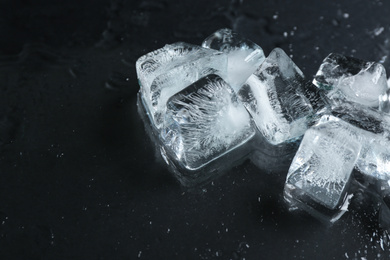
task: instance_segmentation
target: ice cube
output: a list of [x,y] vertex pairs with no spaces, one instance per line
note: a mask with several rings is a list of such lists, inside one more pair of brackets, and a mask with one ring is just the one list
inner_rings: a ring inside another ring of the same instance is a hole
[[339,54],[332,53],[324,59],[313,81],[316,86],[320,88],[328,91],[327,96],[331,98],[345,99],[351,101],[375,108],[379,106],[379,96],[385,93],[387,89],[386,74],[384,67],[381,64],[373,62],[369,62],[351,57],[346,57]]
[[288,172],[285,187],[285,198],[288,200],[298,201],[306,205],[315,205],[317,204],[330,210],[340,210],[344,202],[352,171],[358,158],[361,146],[354,136],[350,132],[345,130],[347,123],[339,119],[335,118],[330,122],[318,124],[306,131],[300,146],[295,156]]
[[313,113],[313,109],[309,101],[305,96],[302,89],[305,83],[304,75],[282,49],[275,48],[254,74],[252,74],[238,92],[240,99],[246,107],[252,116],[259,130],[270,143],[276,145],[301,137],[307,128],[308,119]]
[[332,107],[332,115],[327,117],[322,117],[318,124],[324,123],[337,122],[341,119],[348,124],[342,124],[344,130],[349,132],[362,146],[361,151],[356,166],[358,170],[368,177],[376,179],[386,180],[390,180],[390,132],[390,116],[386,114],[362,105],[350,102],[346,102]]
[[202,44],[202,47],[214,49],[227,53],[228,57],[228,68],[227,81],[236,92],[265,59],[263,51],[261,47],[249,40],[243,37],[229,29],[220,29],[205,39]]
[[199,80],[173,96],[167,101],[167,111],[165,117],[162,133],[162,138],[165,145],[171,152],[175,160],[181,164],[184,168],[191,170],[196,170],[240,146],[244,144],[255,135],[255,131],[254,126],[250,117],[244,106],[239,102],[237,96],[232,89],[221,77],[211,74]]
[[136,63],[136,68],[140,86],[140,90],[143,103],[154,126],[160,130],[163,119],[166,103],[171,96],[180,91],[200,78],[214,72],[222,76],[226,75],[227,65],[227,55],[221,52],[182,42],[178,42],[170,45],[166,45],[162,48],[147,54],[139,58]]

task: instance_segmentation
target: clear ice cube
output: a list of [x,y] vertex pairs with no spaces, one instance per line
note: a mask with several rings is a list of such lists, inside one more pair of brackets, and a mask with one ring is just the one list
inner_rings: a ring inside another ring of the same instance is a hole
[[227,53],[228,57],[228,72],[226,80],[236,92],[265,59],[263,51],[261,47],[249,40],[243,37],[229,29],[220,29],[205,39],[202,44],[202,47],[214,49]]
[[386,72],[384,68],[380,63],[370,62],[350,57],[346,57],[339,54],[332,53],[324,59],[313,81],[316,86],[329,92],[327,94],[329,98],[347,99],[346,100],[358,103],[375,108],[379,106],[379,96],[385,93],[387,89]]
[[282,49],[276,48],[270,54],[258,69],[248,79],[238,92],[239,97],[252,116],[259,130],[266,139],[272,144],[277,145],[286,141],[290,141],[303,135],[308,126],[308,119],[314,112],[309,100],[305,96],[302,88],[305,84],[304,76],[302,72],[293,62]]
[[167,110],[163,127],[162,138],[165,145],[171,152],[177,162],[187,169],[192,170],[196,170],[240,146],[244,144],[255,135],[255,131],[254,126],[250,117],[244,106],[239,102],[237,96],[232,89],[221,77],[211,74],[199,80],[173,96],[167,101]]
[[162,48],[147,54],[139,58],[136,63],[136,68],[140,86],[140,90],[143,103],[154,126],[159,130],[163,120],[166,102],[170,97],[202,77],[211,73],[218,74],[222,76],[226,75],[227,65],[227,55],[221,52],[182,42],[178,42],[170,45],[166,45]]
[[285,189],[292,194],[298,189],[312,200],[324,206],[329,209],[336,209],[342,204],[346,190],[351,174],[360,152],[361,146],[350,132],[345,130],[345,122],[339,119],[334,118],[335,120],[329,123],[321,123],[307,130],[288,172]]
[[344,131],[348,131],[362,146],[358,160],[356,164],[356,168],[365,175],[377,179],[386,180],[390,180],[390,125],[390,116],[377,110],[358,104],[350,102],[345,102],[332,107],[332,115],[327,117],[322,117],[319,123],[341,122],[342,119]]

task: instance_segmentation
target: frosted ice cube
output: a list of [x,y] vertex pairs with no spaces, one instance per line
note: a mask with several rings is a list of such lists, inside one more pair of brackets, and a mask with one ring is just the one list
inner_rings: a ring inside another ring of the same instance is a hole
[[227,53],[228,57],[228,72],[226,80],[237,93],[238,90],[248,78],[258,67],[265,59],[263,51],[261,47],[249,40],[243,37],[229,29],[220,29],[205,39],[202,44],[203,47],[218,50]]
[[222,76],[226,75],[227,65],[227,58],[226,54],[217,51],[186,43],[179,42],[170,45],[166,45],[162,48],[147,54],[139,58],[136,63],[136,68],[138,77],[140,84],[140,90],[143,103],[154,126],[159,129],[161,126],[165,110],[166,102],[171,96],[180,91],[200,78],[214,72]]
[[283,50],[276,48],[270,54],[267,58],[254,74],[252,74],[238,92],[240,99],[251,114],[259,130],[270,143],[276,145],[300,137],[307,130],[308,117],[313,114],[313,109],[309,101],[305,96],[302,88],[305,83],[304,76],[300,69],[296,66]]
[[379,103],[378,97],[387,90],[386,73],[384,68],[380,63],[370,62],[350,57],[346,57],[339,54],[332,53],[326,57],[320,67],[313,81],[314,84],[318,87],[328,91],[327,95],[331,98],[340,98],[355,102],[372,107],[378,107]]
[[181,163],[183,167],[192,170],[198,169],[245,143],[255,135],[255,130],[250,117],[244,106],[239,102],[236,95],[229,85],[220,77],[216,75],[208,75],[189,86],[185,89],[171,97],[167,103],[167,109],[162,134],[162,138],[165,145],[172,153],[175,157],[175,160]]
[[[307,130],[288,172],[285,189],[287,193],[294,194],[299,194],[294,190],[300,190],[312,200],[324,206],[329,209],[336,209],[341,206],[351,174],[360,152],[361,146],[350,132],[345,130],[344,124],[348,124],[340,120],[336,120],[331,123],[325,123],[319,124]],[[299,200],[301,198],[294,198]]]

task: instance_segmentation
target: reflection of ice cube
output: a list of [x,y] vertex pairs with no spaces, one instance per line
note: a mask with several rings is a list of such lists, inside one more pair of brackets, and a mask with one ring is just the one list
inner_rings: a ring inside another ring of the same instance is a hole
[[263,51],[261,47],[247,39],[246,39],[229,29],[220,29],[205,39],[202,44],[203,47],[218,50],[227,53],[228,57],[228,68],[227,81],[232,87],[236,92],[248,78],[258,67],[265,59]]
[[167,110],[163,127],[162,138],[164,143],[172,152],[178,161],[187,169],[195,170],[241,145],[245,143],[254,136],[255,132],[250,116],[243,105],[237,100],[237,96],[231,88],[223,79],[216,75],[210,75],[201,79],[170,98],[167,103]]
[[358,157],[361,147],[355,138],[350,132],[345,130],[345,123],[340,120],[336,120],[329,123],[325,123],[319,124],[307,130],[300,146],[294,158],[289,170],[286,181],[286,189],[298,189],[307,195],[314,201],[321,204],[327,208],[334,209],[341,205],[351,174]]
[[381,202],[379,216],[379,222],[382,229],[386,230],[390,230],[390,195],[385,195]]
[[305,96],[302,89],[305,82],[303,73],[301,71],[286,54],[283,50],[276,48],[270,54],[267,58],[254,74],[253,73],[239,91],[239,97],[246,107],[252,116],[259,130],[269,142],[276,145],[303,135],[307,127],[307,123],[308,117],[312,115],[313,111],[312,107],[309,101]]
[[227,59],[226,54],[213,50],[185,43],[181,42],[167,45],[162,48],[147,54],[139,58],[136,63],[137,74],[141,86],[140,91],[142,95],[143,102],[148,112],[150,118],[155,127],[160,128],[164,114],[166,102],[170,97],[202,77],[212,73],[216,73],[222,75],[226,75],[227,63]]
[[384,67],[380,63],[369,62],[333,53],[325,58],[318,71],[313,82],[317,87],[328,90],[327,97],[334,98],[345,99],[372,107],[378,107],[378,97],[385,92],[387,88],[386,75]]

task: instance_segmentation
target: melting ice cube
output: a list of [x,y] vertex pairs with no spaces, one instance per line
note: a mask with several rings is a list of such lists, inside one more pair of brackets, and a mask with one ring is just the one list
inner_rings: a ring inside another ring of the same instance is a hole
[[213,50],[190,44],[181,42],[167,45],[162,48],[147,54],[139,58],[136,63],[137,74],[141,86],[140,90],[143,103],[154,126],[159,129],[162,123],[166,104],[166,102],[171,96],[180,91],[200,78],[209,74],[214,73],[222,75],[226,75],[227,65],[227,59],[226,54]]
[[379,96],[385,93],[387,89],[386,74],[384,67],[381,64],[373,62],[369,62],[351,57],[346,57],[339,54],[332,53],[324,59],[313,81],[314,84],[318,87],[328,91],[327,95],[330,98],[344,99],[372,107],[379,107]]
[[167,103],[167,109],[162,134],[162,138],[165,145],[175,155],[175,160],[179,162],[186,168],[192,170],[196,170],[236,148],[244,144],[255,135],[255,131],[251,119],[245,108],[238,100],[236,95],[229,85],[220,77],[216,75],[209,75],[194,83],[170,98]]
[[282,49],[275,48],[255,73],[251,75],[239,91],[239,97],[252,116],[259,130],[270,143],[276,145],[295,138],[302,136],[307,128],[308,119],[313,113],[313,109],[309,101],[305,96],[302,89],[305,83],[304,76],[301,71],[293,62]]
[[[305,135],[289,169],[286,181],[285,192],[292,198],[298,200],[304,200],[305,196],[314,202],[333,210],[341,206],[352,171],[358,158],[361,147],[359,143],[351,133],[345,130],[345,122],[337,118],[329,123],[322,123],[315,126],[306,131]],[[294,197],[302,192],[304,196]]]
[[228,57],[228,68],[227,81],[236,92],[248,78],[258,67],[265,59],[263,51],[261,47],[249,40],[243,37],[229,29],[220,29],[205,39],[202,44],[203,47],[218,50],[227,53]]

